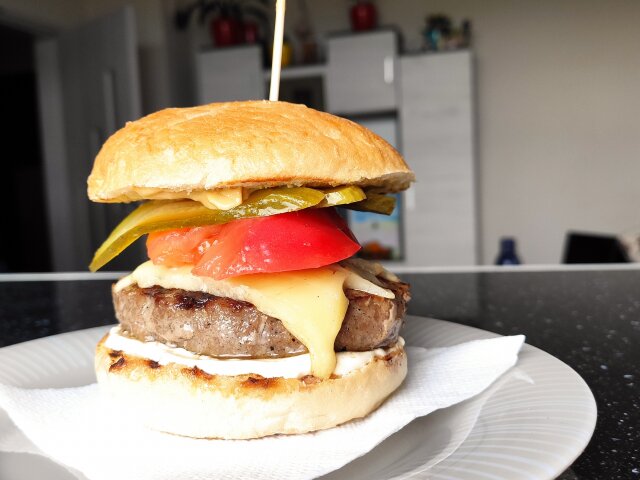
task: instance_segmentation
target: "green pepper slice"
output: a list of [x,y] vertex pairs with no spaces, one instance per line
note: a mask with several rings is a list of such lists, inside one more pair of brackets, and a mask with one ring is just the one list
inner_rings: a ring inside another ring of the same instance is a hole
[[392,196],[381,194],[376,194],[368,193],[365,200],[360,201],[343,206],[349,209],[368,212],[385,214],[386,215],[390,215],[396,207],[396,198]]

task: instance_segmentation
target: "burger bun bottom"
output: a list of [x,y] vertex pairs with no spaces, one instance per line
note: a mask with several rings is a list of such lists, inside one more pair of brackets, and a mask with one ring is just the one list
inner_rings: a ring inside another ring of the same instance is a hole
[[299,434],[333,427],[368,414],[374,410],[401,384],[407,373],[406,353],[400,344],[392,347],[384,357],[376,357],[365,366],[342,376],[336,376],[323,380],[310,376],[299,378],[265,378],[258,375],[211,375],[195,367],[191,368],[176,364],[161,365],[148,359],[109,349],[104,344],[106,337],[98,344],[95,360],[96,373],[101,389],[117,407],[152,429],[183,436],[199,438],[241,439],[258,438],[275,434]]

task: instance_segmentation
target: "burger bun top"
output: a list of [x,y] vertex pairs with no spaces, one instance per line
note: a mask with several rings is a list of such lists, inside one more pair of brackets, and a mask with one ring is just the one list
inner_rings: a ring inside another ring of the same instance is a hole
[[414,175],[396,150],[385,140],[354,122],[296,104],[267,101],[247,101],[243,102],[217,103],[189,108],[165,109],[129,123],[108,139],[99,153],[88,181],[88,194],[92,200],[100,202],[125,202],[155,198],[183,198],[195,192],[225,189],[237,187],[258,188],[281,186],[301,186],[324,187],[351,185],[376,188],[380,192],[388,193],[405,190],[414,179]]

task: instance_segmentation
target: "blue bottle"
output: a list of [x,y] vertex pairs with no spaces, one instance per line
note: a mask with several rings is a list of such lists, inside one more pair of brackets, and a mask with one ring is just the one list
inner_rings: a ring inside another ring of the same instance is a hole
[[495,264],[498,265],[518,265],[521,263],[519,258],[516,252],[516,242],[515,238],[511,237],[504,237],[500,239],[500,250],[497,258]]

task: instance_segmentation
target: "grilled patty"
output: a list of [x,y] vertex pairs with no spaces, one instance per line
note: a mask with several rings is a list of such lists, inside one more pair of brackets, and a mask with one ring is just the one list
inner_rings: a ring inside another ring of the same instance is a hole
[[[219,357],[243,357],[262,358],[287,356],[306,352],[306,348],[288,332],[279,320],[262,313],[249,303],[203,293],[158,287],[143,288],[133,285],[113,294],[116,315],[126,335],[144,341],[153,340],[184,348],[195,353]],[[388,299],[348,288],[345,293],[349,301],[349,307],[335,343],[335,351],[365,351],[392,345],[397,340],[409,298],[409,287],[406,283],[389,281],[380,279],[384,287],[394,291],[395,299]]]

